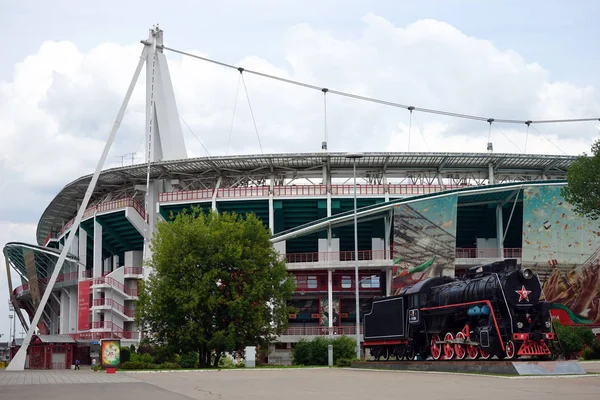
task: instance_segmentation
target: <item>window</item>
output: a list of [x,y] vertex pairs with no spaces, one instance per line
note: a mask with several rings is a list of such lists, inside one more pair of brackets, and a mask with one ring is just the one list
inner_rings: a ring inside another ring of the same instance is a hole
[[370,288],[375,289],[380,288],[380,277],[378,276],[369,276],[371,277],[364,278],[361,283],[361,287],[364,288]]
[[312,289],[316,289],[317,287],[317,277],[315,276],[308,276],[307,284],[307,288]]
[[341,286],[343,289],[347,289],[352,287],[352,281],[351,276],[342,276],[341,282]]

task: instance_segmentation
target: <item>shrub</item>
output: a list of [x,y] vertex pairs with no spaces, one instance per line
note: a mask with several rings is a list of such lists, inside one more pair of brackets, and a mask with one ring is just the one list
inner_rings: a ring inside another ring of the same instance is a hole
[[182,368],[196,368],[198,364],[199,356],[197,352],[190,352],[182,354],[180,359],[179,364]]
[[129,348],[130,349],[130,353],[132,354],[136,353],[136,349],[134,344],[131,344]]
[[559,341],[558,351],[567,359],[575,358],[585,347],[592,347],[595,343],[595,337],[591,329],[586,327],[578,327],[564,326],[557,321],[555,321],[554,326],[558,341]]
[[350,367],[352,362],[358,360],[355,358],[351,359],[347,358],[341,358],[336,360],[335,365],[338,367]]
[[172,370],[176,369],[180,369],[181,367],[179,364],[171,362],[166,362],[159,365],[158,366],[159,369]]
[[600,340],[596,339],[592,345],[584,350],[582,356],[584,360],[595,360],[600,359]]
[[156,354],[155,350],[151,345],[147,344],[143,344],[138,347],[137,352],[139,354],[149,354],[153,356],[157,355]]
[[235,362],[232,357],[226,354],[224,355],[223,355],[219,361],[219,368],[235,368],[236,366]]
[[129,348],[125,347],[123,349],[122,347],[120,354],[121,362],[123,363],[127,362],[131,360],[131,353]]
[[135,361],[129,361],[131,362],[126,362],[122,364],[120,368],[126,370],[131,370],[150,369],[156,369],[157,366],[155,364],[143,362]]
[[143,354],[132,354],[130,360],[131,362],[149,364],[154,364],[155,362],[155,357],[149,354],[145,353]]
[[155,357],[156,363],[160,364],[167,363],[177,363],[176,354],[173,352],[168,348],[164,346],[160,346],[162,347],[156,347],[155,350],[156,354]]
[[318,337],[311,341],[303,339],[296,343],[293,353],[293,365],[328,365],[328,345],[333,345],[333,351],[334,361],[337,366],[337,360],[346,359],[350,360],[355,359],[355,340],[346,336],[339,336],[334,338],[322,337]]

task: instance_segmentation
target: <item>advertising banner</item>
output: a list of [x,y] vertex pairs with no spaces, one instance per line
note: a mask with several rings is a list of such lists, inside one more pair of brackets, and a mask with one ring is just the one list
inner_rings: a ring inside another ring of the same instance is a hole
[[107,339],[109,340],[101,340],[101,349],[100,353],[101,361],[102,366],[107,367],[118,367],[120,364],[120,340]]
[[551,316],[560,320],[563,324],[592,325],[600,326],[600,224],[577,214],[571,205],[561,195],[562,186],[532,186],[524,188],[523,223],[523,242],[522,261],[523,265],[531,267],[538,273],[543,285],[543,298],[552,303]]
[[90,307],[90,289],[92,281],[90,280],[86,280],[84,281],[80,281],[78,285],[78,330],[81,331],[89,330],[91,328],[89,319]]
[[405,205],[399,205],[394,209],[393,244],[394,260],[392,290],[393,294],[398,294],[403,287],[414,284],[426,278],[436,276],[453,276],[456,251],[457,201],[456,194],[436,199],[425,200]]
[[[320,300],[320,325],[324,327],[329,327],[329,306],[328,297],[322,297]],[[340,325],[340,299],[336,296],[333,297],[332,306],[333,315],[332,318],[332,326],[336,327]]]

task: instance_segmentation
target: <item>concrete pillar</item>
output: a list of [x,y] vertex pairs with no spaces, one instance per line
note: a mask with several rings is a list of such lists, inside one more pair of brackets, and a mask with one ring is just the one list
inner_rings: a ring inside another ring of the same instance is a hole
[[102,236],[103,230],[102,225],[100,225],[94,217],[94,227],[93,250],[93,276],[94,278],[102,276],[103,270],[102,245],[103,245]]
[[74,287],[69,289],[69,333],[77,333],[78,313],[78,287]]
[[503,223],[503,216],[502,205],[498,204],[496,208],[496,223],[498,254],[498,258],[504,258],[503,245],[504,240],[503,235],[504,228]]
[[79,243],[78,250],[79,264],[78,268],[79,272],[78,276],[80,281],[84,276],[84,274],[87,263],[87,237],[88,237],[87,233],[84,229],[80,227],[79,230]]
[[389,267],[385,269],[386,275],[386,296],[390,296],[392,295],[393,285],[393,267]]
[[332,335],[333,331],[333,318],[333,291],[332,284],[333,286],[332,270],[328,268],[328,313],[329,319],[328,317],[329,325],[329,335]]
[[389,217],[384,217],[384,246],[385,254],[384,258],[385,260],[390,259],[390,232],[391,218]]
[[495,184],[495,181],[493,164],[490,163],[488,166],[488,174],[489,184],[491,185]]
[[59,334],[67,334],[71,332],[69,332],[70,310],[70,305],[68,292],[65,289],[60,292],[60,319]]

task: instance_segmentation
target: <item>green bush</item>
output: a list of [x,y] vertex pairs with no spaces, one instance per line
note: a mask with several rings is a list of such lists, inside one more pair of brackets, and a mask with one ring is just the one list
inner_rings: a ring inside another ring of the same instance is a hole
[[129,348],[130,349],[130,353],[132,354],[136,353],[136,349],[134,344],[131,344]]
[[558,351],[567,359],[576,358],[578,354],[582,352],[587,347],[593,347],[596,341],[595,337],[591,329],[586,327],[580,327],[564,326],[555,320],[554,325],[555,331],[559,342]]
[[584,350],[582,357],[585,360],[595,360],[600,359],[600,340],[596,339],[592,345]]
[[126,370],[131,370],[150,369],[156,369],[157,367],[155,364],[142,362],[134,361],[129,361],[131,362],[126,362],[122,364],[120,368]]
[[131,353],[129,348],[125,347],[121,349],[120,354],[121,362],[123,363],[127,362],[131,360]]
[[158,366],[159,369],[171,370],[180,369],[181,367],[179,364],[171,362],[166,362],[159,365]]
[[162,346],[160,347],[156,347],[155,349],[156,353],[155,357],[155,361],[157,364],[170,363],[176,363],[177,361],[176,353],[172,352],[169,348]]
[[179,364],[182,368],[196,368],[198,364],[199,356],[197,352],[189,352],[181,355],[180,359]]
[[341,358],[336,360],[335,365],[338,367],[350,367],[352,362],[358,360],[355,358],[350,359],[348,358]]
[[219,368],[235,368],[236,366],[236,364],[232,357],[226,354],[224,355],[223,355],[219,361]]
[[155,362],[155,357],[147,353],[141,354],[137,353],[135,354],[131,354],[131,357],[130,362],[149,364],[154,364]]
[[137,352],[139,354],[149,354],[153,356],[157,355],[155,350],[151,345],[147,344],[143,344],[138,347]]
[[333,350],[334,362],[337,366],[337,361],[344,359],[351,360],[355,358],[355,340],[347,336],[339,336],[335,338],[318,337],[311,341],[303,339],[296,343],[293,353],[293,365],[328,365],[328,345],[333,345]]

